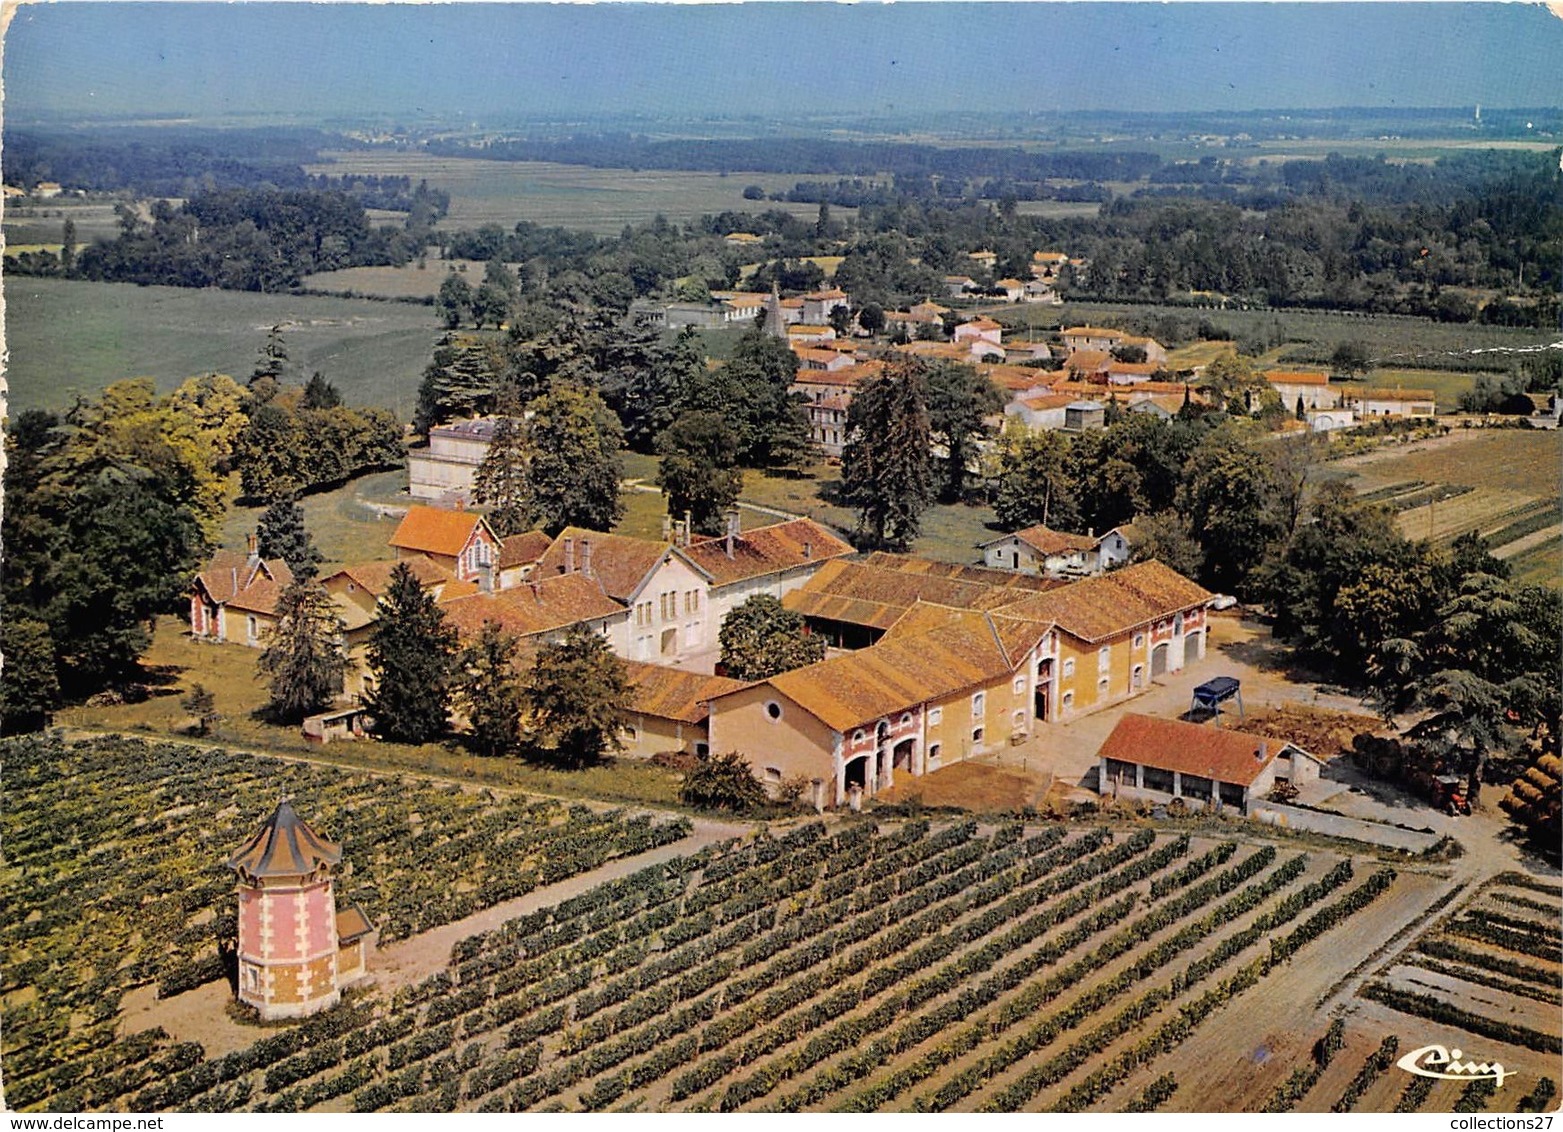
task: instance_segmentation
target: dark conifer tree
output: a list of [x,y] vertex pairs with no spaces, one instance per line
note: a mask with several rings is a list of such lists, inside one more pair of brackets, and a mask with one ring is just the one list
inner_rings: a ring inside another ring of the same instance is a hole
[[365,697],[379,736],[399,742],[424,743],[441,736],[447,727],[451,685],[457,644],[455,630],[447,624],[432,595],[422,588],[409,567],[404,562],[394,568],[381,606],[380,617],[368,648],[373,685]]

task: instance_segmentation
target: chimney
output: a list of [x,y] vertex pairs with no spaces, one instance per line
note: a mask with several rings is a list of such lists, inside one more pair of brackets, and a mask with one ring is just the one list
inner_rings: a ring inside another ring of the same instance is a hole
[[564,546],[564,573],[569,574],[575,572],[575,546],[574,539],[568,537],[563,540]]
[[661,521],[661,538],[664,543],[672,542],[673,522],[671,516],[664,514]]
[[682,531],[681,545],[687,547],[690,543],[692,536],[692,511],[686,510],[683,520]]
[[1267,752],[1267,743],[1261,742],[1254,752],[1254,756],[1256,760],[1262,763],[1265,759]]
[[592,576],[592,548],[589,540],[581,539],[581,573],[588,578]]
[[252,560],[258,558],[258,538],[255,532],[249,532],[246,536],[248,555]]
[[805,560],[812,560],[812,542],[807,540],[803,544],[803,556]]
[[730,559],[734,557],[735,540],[738,536],[740,525],[740,513],[737,508],[730,508],[726,513],[726,535],[725,544],[726,554]]

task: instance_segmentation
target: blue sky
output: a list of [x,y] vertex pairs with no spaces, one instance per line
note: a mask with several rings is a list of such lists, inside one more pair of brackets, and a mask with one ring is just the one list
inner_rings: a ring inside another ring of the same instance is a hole
[[425,115],[486,119],[513,114],[557,116],[621,111],[785,118],[788,113],[1113,109],[1169,111],[1347,106],[1533,106],[1563,104],[1563,21],[1538,5],[1437,3],[1305,4],[913,3],[885,4],[477,4],[431,5],[124,3],[53,3],[22,6],[5,43],[4,82],[9,115],[48,111],[150,114]]

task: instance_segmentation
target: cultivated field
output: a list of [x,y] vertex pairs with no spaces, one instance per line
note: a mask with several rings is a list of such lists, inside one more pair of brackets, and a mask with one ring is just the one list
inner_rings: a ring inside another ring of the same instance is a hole
[[353,846],[339,896],[362,902],[387,942],[412,936],[621,857],[680,840],[690,832],[687,820],[518,798],[175,745],[108,738],[67,746],[56,739],[28,737],[3,744],[8,803],[4,813],[4,997],[7,1101],[14,1107],[100,1108],[156,1076],[200,1062],[201,1048],[149,1038],[121,1040],[116,1030],[122,998],[135,988],[154,986],[165,999],[225,977],[217,941],[234,929],[233,878],[222,862],[251,835],[284,795],[327,835]]
[[458,259],[448,260],[429,258],[420,266],[417,262],[399,267],[384,266],[347,268],[304,277],[304,286],[311,289],[392,298],[433,298],[449,273],[454,270],[475,289],[482,282],[485,263]]
[[[1289,344],[1267,355],[1276,366],[1324,366],[1339,342],[1361,341],[1384,371],[1371,374],[1367,383],[1377,385],[1386,377],[1428,369],[1502,372],[1509,370],[1513,355],[1471,351],[1544,345],[1560,340],[1557,331],[1446,323],[1401,316],[1353,314],[1300,310],[1249,310],[1101,303],[1073,300],[1063,307],[1011,306],[993,312],[998,320],[1012,326],[1030,325],[1049,330],[1079,324],[1118,326],[1127,320],[1148,319],[1169,315],[1184,320],[1206,318],[1238,339],[1260,336]],[[1439,385],[1440,403],[1449,392]],[[1418,387],[1429,383],[1417,376]],[[1450,386],[1455,396],[1462,386]],[[1410,388],[1411,379],[1400,382]]]
[[4,211],[3,227],[7,253],[16,254],[20,249],[14,246],[40,244],[58,248],[63,239],[63,226],[67,218],[75,223],[78,248],[83,247],[99,238],[113,238],[118,234],[119,225],[112,201],[84,201],[63,197],[38,202],[21,204],[8,201]]
[[[342,1007],[296,1025],[267,1027],[209,1057],[191,1004],[221,1002],[212,986],[147,1005],[135,1018],[173,1028],[117,1035],[113,1017],[126,991],[200,966],[232,899],[222,860],[286,788],[353,863],[342,886],[397,937],[606,859],[683,836],[677,824],[244,758],[182,746],[125,747],[122,739],[71,747],[33,738],[6,747],[11,786],[28,804],[7,808],[9,918],[8,1085],[18,1108],[121,1110],[730,1110],[1107,1111],[1186,1098],[1194,1108],[1258,1109],[1301,1060],[1275,1057],[1224,1091],[1168,1089],[1164,1075],[1196,1083],[1207,1064],[1192,1053],[1203,1039],[1250,1049],[1274,1028],[1303,1037],[1330,1024],[1319,995],[1427,909],[1449,882],[1413,862],[1397,866],[1212,833],[1049,823],[816,822],[648,865],[459,940],[447,961],[351,995]],[[64,890],[92,897],[86,923],[65,912]],[[1519,1085],[1530,1087],[1538,1061],[1515,1057]],[[189,789],[216,780],[225,788],[203,803]],[[133,925],[114,909],[151,898]]]
[[271,325],[282,324],[294,380],[305,381],[315,369],[323,372],[352,404],[384,406],[410,419],[420,378],[440,329],[434,309],[413,304],[30,278],[5,280],[10,413],[29,408],[68,408],[74,392],[92,394],[109,383],[129,377],[153,376],[162,392],[171,390],[188,376],[218,371],[246,381]]
[[1563,573],[1558,568],[1563,548],[1563,515],[1558,511],[1563,494],[1563,434],[1553,431],[1462,429],[1440,438],[1423,441],[1401,448],[1390,446],[1339,461],[1331,468],[1349,472],[1360,495],[1396,509],[1401,532],[1410,538],[1447,542],[1471,530],[1481,534],[1499,557],[1509,559],[1517,575],[1525,580],[1556,584]]
[[[509,228],[522,221],[616,235],[625,225],[650,222],[658,215],[679,224],[727,210],[758,212],[777,207],[812,220],[818,205],[745,201],[741,193],[746,185],[757,184],[768,192],[789,189],[810,174],[718,173],[597,169],[582,166],[442,157],[422,153],[344,152],[326,154],[332,162],[306,166],[307,173],[409,176],[415,184],[421,180],[450,193],[451,208],[439,227],[452,230],[494,224]],[[854,210],[840,208],[841,215],[850,216]]]

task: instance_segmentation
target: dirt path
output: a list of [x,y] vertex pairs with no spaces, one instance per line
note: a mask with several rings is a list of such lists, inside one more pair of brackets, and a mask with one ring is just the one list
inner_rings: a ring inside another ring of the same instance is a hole
[[1541,546],[1563,537],[1563,527],[1553,525],[1515,540],[1493,550],[1494,556],[1500,559],[1509,559],[1535,547]]
[[[560,902],[594,887],[679,855],[695,853],[704,846],[754,832],[750,826],[697,819],[693,833],[682,840],[633,856],[610,861],[597,869],[538,889],[524,896],[398,942],[370,955],[370,980],[364,985],[389,994],[447,967],[452,947],[460,940],[500,926],[507,920]],[[200,1041],[210,1059],[250,1046],[269,1030],[235,1020],[227,1011],[233,995],[227,981],[220,980],[167,999],[157,999],[154,986],[139,987],[124,996],[118,1030],[125,1035],[161,1025],[174,1041]]]
[[751,826],[696,819],[693,834],[679,841],[635,856],[613,860],[595,870],[566,879],[459,920],[397,942],[375,952],[370,962],[372,984],[390,994],[399,988],[419,981],[448,966],[452,947],[462,939],[497,928],[509,920],[576,896],[591,888],[677,856],[692,854],[704,846],[753,833]]

